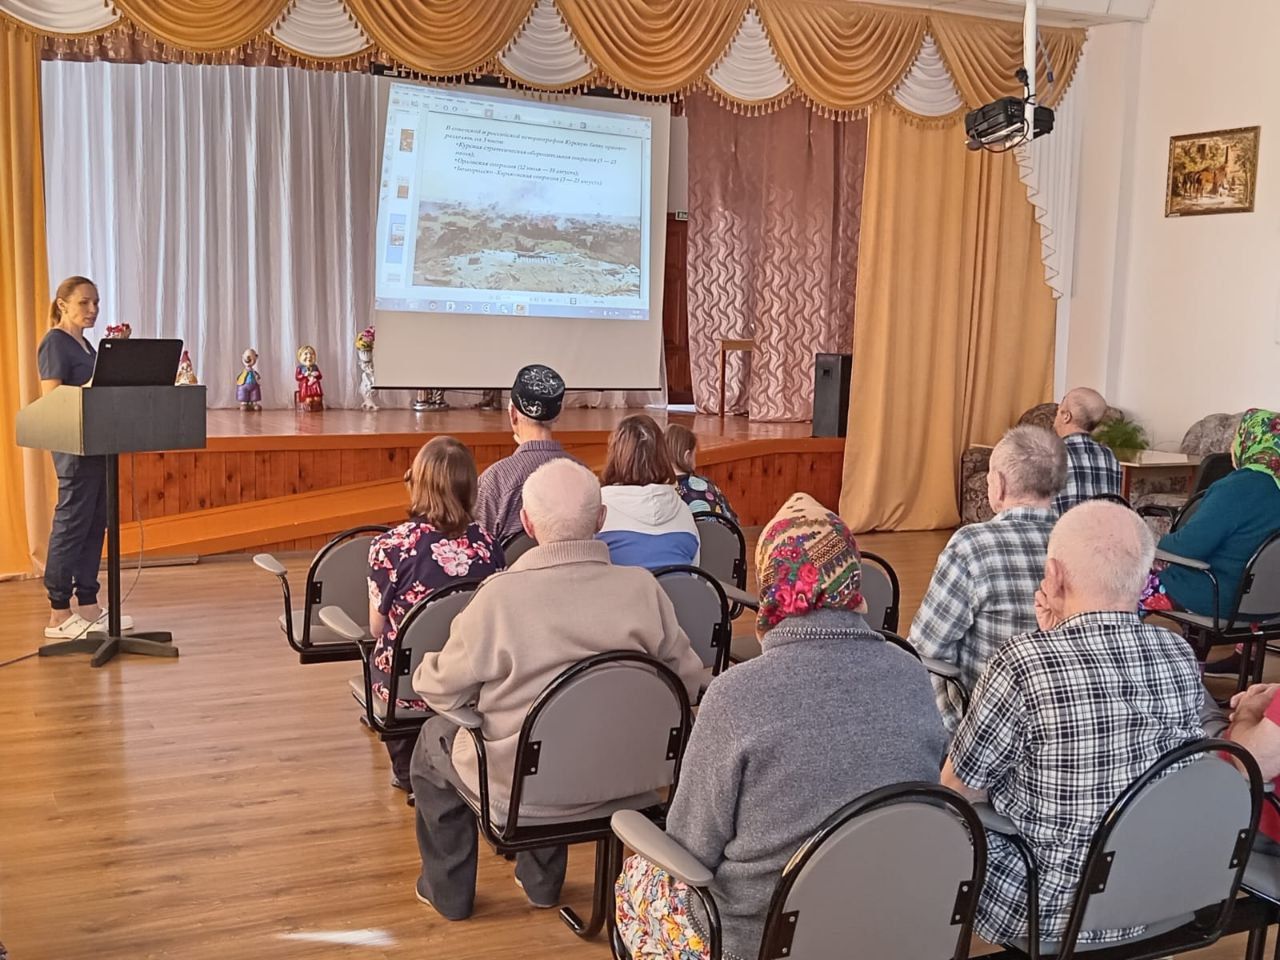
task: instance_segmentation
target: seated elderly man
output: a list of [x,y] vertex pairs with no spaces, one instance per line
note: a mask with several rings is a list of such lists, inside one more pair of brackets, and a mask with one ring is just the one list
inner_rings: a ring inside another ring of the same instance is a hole
[[1092,433],[1102,421],[1107,411],[1107,403],[1101,394],[1089,388],[1076,388],[1066,393],[1059,405],[1053,426],[1056,433],[1063,439],[1067,453],[1067,472],[1065,485],[1052,504],[1059,515],[1079,503],[1104,495],[1120,495],[1122,490],[1122,472],[1117,459],[1110,449],[1092,438]]
[[[447,711],[471,704],[482,717],[488,757],[489,790],[495,818],[505,819],[518,733],[529,709],[543,689],[570,665],[608,651],[635,651],[653,656],[674,670],[694,697],[703,674],[702,665],[677,621],[673,606],[652,575],[641,568],[612,566],[607,545],[594,539],[604,520],[599,483],[590,471],[573,461],[559,458],[538,468],[523,486],[522,527],[539,543],[504,571],[490,576],[455,620],[442,652],[426,655],[413,678],[414,689],[432,709]],[[474,906],[478,825],[452,785],[458,781],[477,792],[477,761],[473,741],[439,716],[424,725],[411,763],[422,868],[416,895],[450,920],[466,919]],[[556,905],[567,865],[564,846],[517,854],[515,878],[535,907]],[[555,816],[556,810],[526,811],[541,816]]]
[[[1140,620],[1135,605],[1155,553],[1153,537],[1138,515],[1117,504],[1094,502],[1077,506],[1062,517],[1050,540],[1042,587],[1035,598],[1039,630],[1004,642],[988,663],[954,739],[941,781],[973,801],[986,801],[1013,822],[1032,850],[1039,870],[1040,933],[1046,941],[1062,937],[1091,838],[1105,813],[1122,791],[1166,752],[1203,736],[1198,714],[1203,694],[1197,662],[1183,637]],[[991,942],[1007,943],[1027,935],[1026,875],[1019,855],[1006,839],[990,834],[987,879],[980,900],[975,931]],[[1141,929],[1084,931],[1081,942],[1106,942],[1141,933]]]
[[574,459],[553,436],[553,426],[561,411],[565,393],[565,384],[556,371],[542,364],[530,364],[519,370],[511,390],[508,417],[517,448],[512,454],[490,465],[479,475],[474,517],[478,524],[501,541],[521,531],[522,491],[526,480],[540,465],[559,458]]
[[[958,529],[940,555],[931,582],[910,629],[910,639],[922,655],[958,665],[963,688],[971,691],[999,643],[1035,628],[1034,599],[1044,566],[1047,544],[1058,515],[1049,504],[1062,485],[1067,460],[1061,440],[1045,429],[1023,425],[1009,430],[991,453],[987,492],[995,516],[989,521]],[[934,677],[935,694],[948,732],[953,734],[964,710],[958,691]]]

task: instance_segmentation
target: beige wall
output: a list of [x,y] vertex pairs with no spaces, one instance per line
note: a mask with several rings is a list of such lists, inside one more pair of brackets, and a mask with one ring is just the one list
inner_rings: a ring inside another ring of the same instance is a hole
[[[1280,27],[1280,4],[1272,0],[1161,0],[1146,26],[1122,25],[1094,28],[1087,49],[1089,69],[1067,375],[1068,382],[1092,384],[1146,425],[1159,446],[1175,446],[1190,423],[1209,413],[1237,411],[1252,405],[1280,407],[1280,103],[1280,87],[1273,81]],[[1263,126],[1256,213],[1165,219],[1163,206],[1170,135],[1250,125]]]

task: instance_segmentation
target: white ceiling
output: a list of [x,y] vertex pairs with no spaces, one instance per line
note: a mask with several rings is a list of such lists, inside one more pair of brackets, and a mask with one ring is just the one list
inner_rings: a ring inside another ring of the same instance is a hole
[[[1039,20],[1046,25],[1069,26],[1080,26],[1129,21],[1144,21],[1148,19],[1155,0],[1039,0]],[[883,0],[894,5],[927,8],[956,13],[1022,20],[1025,0]]]

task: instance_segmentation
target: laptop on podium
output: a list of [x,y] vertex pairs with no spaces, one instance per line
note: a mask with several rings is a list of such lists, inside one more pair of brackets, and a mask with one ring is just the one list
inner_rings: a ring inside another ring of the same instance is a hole
[[177,339],[104,339],[100,341],[92,379],[89,387],[104,387],[174,386],[180,360],[183,340]]

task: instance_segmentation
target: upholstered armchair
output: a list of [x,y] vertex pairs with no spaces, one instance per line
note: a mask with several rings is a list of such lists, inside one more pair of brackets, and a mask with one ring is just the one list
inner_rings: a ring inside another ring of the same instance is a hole
[[[1179,448],[1180,453],[1202,457],[1218,453],[1229,453],[1243,413],[1231,414],[1211,414],[1194,423],[1184,436]],[[1181,488],[1175,479],[1157,477],[1150,480],[1140,475],[1134,478],[1130,491],[1130,498],[1135,507],[1157,506],[1178,509],[1188,499],[1189,493]]]
[[[959,480],[959,505],[962,525],[991,519],[993,515],[987,497],[987,476],[992,446],[975,445],[967,449],[962,455]],[[1029,409],[1019,418],[1016,425],[1033,425],[1051,429],[1057,412],[1057,403],[1043,403]]]

